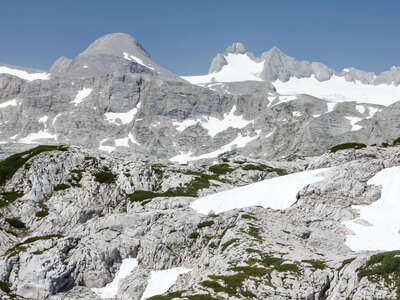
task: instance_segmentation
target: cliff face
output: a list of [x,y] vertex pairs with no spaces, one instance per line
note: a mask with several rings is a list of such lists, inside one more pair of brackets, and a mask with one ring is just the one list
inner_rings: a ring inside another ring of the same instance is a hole
[[[51,69],[50,73],[7,66],[0,69],[0,143],[51,144],[65,143],[137,157],[184,162],[190,160],[213,157],[225,152],[233,151],[255,157],[274,159],[281,157],[319,155],[331,147],[346,142],[357,142],[374,144],[389,143],[399,137],[396,131],[398,110],[396,103],[389,107],[371,103],[329,101],[303,94],[281,95],[270,81],[215,82],[206,84],[201,87],[189,83],[154,63],[140,44],[130,36],[123,34],[111,34],[99,39],[74,59],[60,58]],[[238,44],[229,48],[227,54],[247,55],[242,45]],[[272,49],[263,57],[287,57],[278,49]]]

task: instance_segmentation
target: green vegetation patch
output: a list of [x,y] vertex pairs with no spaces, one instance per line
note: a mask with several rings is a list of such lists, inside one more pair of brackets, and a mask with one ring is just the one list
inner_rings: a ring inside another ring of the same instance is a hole
[[7,180],[11,179],[18,169],[22,167],[28,160],[37,155],[43,152],[54,151],[67,151],[68,147],[60,145],[59,146],[51,145],[41,145],[27,151],[15,154],[1,161],[0,162],[0,185],[4,185]]
[[246,164],[241,167],[244,170],[249,171],[251,170],[260,171],[272,173],[273,172],[277,173],[280,176],[286,175],[289,173],[284,169],[271,167],[264,164]]
[[188,300],[221,300],[221,298],[215,298],[210,295],[206,294],[199,294],[195,295],[185,296]]
[[246,251],[248,253],[254,253],[258,254],[261,258],[251,258],[246,261],[249,265],[253,265],[257,264],[261,265],[271,272],[275,270],[275,271],[282,272],[290,272],[299,273],[300,271],[298,262],[292,263],[284,263],[284,259],[279,257],[275,257],[269,254],[263,252],[259,250],[250,248],[247,248]]
[[400,250],[395,250],[397,251],[392,251],[380,253],[371,256],[364,266],[360,267],[357,271],[359,279],[366,277],[370,280],[375,282],[383,279],[386,286],[390,288],[396,288],[397,299],[400,299]]
[[325,261],[319,260],[302,260],[302,262],[306,263],[312,266],[312,268],[316,269],[320,269],[322,270],[326,268],[327,268]]
[[395,139],[392,144],[393,146],[397,146],[400,145],[400,137],[396,139]]
[[234,171],[234,169],[230,167],[230,165],[226,163],[222,163],[224,164],[219,164],[209,167],[209,171],[210,171],[215,174],[220,175],[227,174],[225,173],[230,173]]
[[11,283],[9,282],[4,281],[0,281],[0,291],[1,289],[4,293],[9,294],[11,291]]
[[159,295],[153,296],[147,299],[148,300],[171,300],[175,298],[181,298],[183,292],[181,291],[177,291],[179,292],[175,292],[169,293],[165,295]]
[[194,240],[198,238],[200,235],[198,232],[192,232],[189,236],[189,238],[194,239]]
[[334,153],[341,150],[352,149],[361,149],[367,147],[365,144],[360,143],[350,142],[351,143],[346,143],[340,144],[335,146],[330,149],[331,152]]
[[352,262],[356,259],[356,257],[352,257],[354,258],[351,258],[343,260],[341,265],[338,269],[338,271],[342,270],[344,267]]
[[45,217],[49,214],[49,209],[45,203],[44,202],[40,202],[38,206],[39,206],[40,210],[35,213],[35,216],[40,219],[44,218]]
[[71,187],[70,185],[66,184],[58,184],[56,185],[55,185],[53,189],[54,191],[58,191],[65,190]]
[[112,184],[116,182],[117,175],[111,172],[111,171],[102,170],[91,174],[95,177],[95,181],[105,184]]
[[262,231],[261,228],[254,226],[250,226],[248,230],[249,231],[243,231],[254,238],[259,241],[262,241],[262,236],[261,238],[260,232]]
[[6,207],[12,203],[19,198],[23,196],[23,193],[21,192],[14,191],[10,192],[4,192],[1,194],[0,201],[0,208],[2,208]]
[[14,218],[6,218],[5,221],[11,226],[17,229],[26,229],[26,224],[23,222],[17,217],[12,217]]
[[229,270],[239,272],[232,275],[210,275],[209,278],[217,282],[206,281],[201,284],[204,286],[212,289],[216,292],[224,292],[231,296],[236,295],[242,291],[247,291],[242,289],[243,282],[250,278],[261,278],[270,273],[267,269],[257,267],[246,266],[242,267],[234,267]]
[[63,236],[64,235],[57,234],[53,234],[51,235],[43,236],[39,236],[27,238],[27,239],[20,243],[18,243],[14,246],[6,251],[6,255],[8,255],[12,256],[17,254],[20,252],[24,252],[28,249],[27,248],[26,246],[37,241],[42,240],[47,240],[55,238],[62,238]]
[[254,216],[250,214],[243,214],[242,213],[241,218],[248,220],[251,220],[256,221],[259,219]]
[[204,221],[198,224],[197,227],[198,228],[200,229],[205,227],[209,227],[213,225],[214,223],[214,221],[212,220],[207,220],[209,221]]
[[193,180],[187,183],[183,186],[178,187],[169,189],[164,192],[155,192],[142,190],[138,190],[128,196],[129,200],[133,202],[142,202],[142,205],[146,203],[150,200],[157,197],[197,197],[200,190],[210,187],[210,180],[220,180],[217,175],[211,175],[205,174],[198,172],[186,172],[185,175],[191,175],[196,177]]
[[231,240],[230,240],[221,245],[221,252],[223,252],[231,245],[239,241],[240,240],[236,238]]

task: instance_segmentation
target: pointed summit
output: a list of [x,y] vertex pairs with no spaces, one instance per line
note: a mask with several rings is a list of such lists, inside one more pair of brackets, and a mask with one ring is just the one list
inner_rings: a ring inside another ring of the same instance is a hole
[[225,53],[242,54],[246,53],[247,51],[245,47],[242,43],[238,42],[236,42],[226,48],[225,51]]
[[89,45],[89,47],[72,60],[64,57],[58,59],[51,68],[51,73],[64,73],[70,76],[87,77],[93,77],[113,73],[128,74],[126,73],[148,74],[166,76],[172,79],[181,80],[177,75],[162,67],[156,63],[151,59],[149,54],[137,40],[128,34],[124,33],[112,33],[99,38]]
[[264,59],[266,59],[274,57],[288,57],[285,53],[278,48],[279,47],[274,46],[274,47],[267,51],[262,53],[261,57]]
[[148,53],[138,41],[134,38],[128,34],[124,33],[112,33],[99,38],[92,43],[81,55],[91,55],[104,54],[118,56],[122,56],[124,52],[133,55],[141,57],[151,57]]

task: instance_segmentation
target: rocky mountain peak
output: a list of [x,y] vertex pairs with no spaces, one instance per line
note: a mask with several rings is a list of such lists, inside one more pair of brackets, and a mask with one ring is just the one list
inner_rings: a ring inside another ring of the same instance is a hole
[[282,50],[275,46],[269,50],[261,54],[263,58],[272,57],[287,57],[287,56]]
[[112,33],[101,37],[94,41],[81,55],[89,55],[106,54],[110,55],[121,56],[125,53],[129,53],[130,55],[150,57],[149,53],[145,49],[135,38],[128,34],[124,33]]
[[238,42],[236,42],[226,48],[225,51],[226,55],[228,53],[239,54],[243,54],[247,52],[247,51],[245,47],[242,43]]

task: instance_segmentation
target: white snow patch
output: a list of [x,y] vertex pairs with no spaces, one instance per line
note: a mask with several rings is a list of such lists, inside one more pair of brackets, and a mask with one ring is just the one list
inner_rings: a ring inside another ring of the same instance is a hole
[[137,267],[138,263],[137,259],[133,258],[125,258],[127,259],[123,259],[121,265],[119,269],[116,273],[114,278],[113,281],[102,288],[92,288],[91,290],[99,296],[100,298],[105,299],[113,298],[117,295],[118,289],[118,285],[120,281],[131,274],[133,270]]
[[135,56],[129,54],[125,52],[122,54],[124,55],[124,59],[129,60],[135,62],[152,70],[154,70],[154,68],[150,66],[145,64],[141,59]]
[[323,180],[323,175],[329,168],[324,169],[310,170],[273,178],[214,194],[200,198],[191,203],[191,208],[202,214],[207,214],[210,212],[219,213],[235,209],[253,206],[261,206],[265,208],[280,209],[286,209],[296,202],[296,195],[302,188],[310,184]]
[[383,110],[375,107],[369,106],[368,107],[369,114],[367,118],[372,118],[377,112]]
[[224,65],[220,71],[218,72],[205,75],[195,76],[183,76],[182,78],[188,81],[193,84],[199,85],[203,85],[208,83],[217,82],[228,82],[251,81],[261,81],[259,76],[263,69],[264,61],[257,62],[252,59],[246,54],[236,54],[230,53],[224,56],[226,61],[227,61],[227,65]]
[[18,104],[16,100],[17,99],[14,99],[7,101],[0,104],[0,108],[4,108],[10,106],[17,106]]
[[[367,184],[382,186],[382,191],[380,199],[369,205],[352,206],[360,211],[358,219],[342,222],[355,234],[347,236],[346,243],[353,251],[372,250],[377,250],[388,251],[400,249],[400,220],[399,216],[400,206],[400,166],[383,169],[368,180]],[[371,226],[362,225],[363,223]]]
[[302,116],[302,112],[298,111],[293,111],[292,113],[294,117],[301,117]]
[[140,103],[138,103],[136,107],[127,112],[121,113],[115,113],[111,112],[107,113],[104,114],[107,122],[113,123],[117,125],[122,125],[128,124],[133,121],[134,118],[137,113],[139,108],[140,108]]
[[362,120],[362,118],[349,116],[348,116],[344,117],[344,118],[349,121],[352,127],[352,129],[350,130],[355,131],[359,130],[363,127],[362,126],[355,124],[358,122]]
[[37,120],[41,123],[46,123],[48,119],[48,116],[44,116],[38,119],[40,120]]
[[153,296],[162,294],[168,291],[175,283],[179,275],[187,273],[191,271],[191,269],[187,269],[182,267],[176,267],[178,268],[173,268],[165,270],[157,271],[151,271],[149,279],[145,290],[141,298],[143,300],[149,298]]
[[346,81],[344,77],[333,75],[330,80],[322,81],[317,80],[313,74],[311,78],[298,78],[292,77],[289,81],[285,82],[278,80],[273,83],[279,93],[292,95],[293,94],[308,94],[320,98],[337,102],[348,101],[355,101],[375,104],[388,105],[392,104],[400,99],[400,89],[398,86],[385,84],[373,85],[364,84],[358,81],[354,82]]
[[[38,121],[44,125],[44,129],[39,131],[35,133],[31,133],[27,136],[18,140],[19,143],[33,144],[37,144],[40,140],[47,139],[52,139],[57,140],[57,138],[56,134],[52,134],[48,132],[47,126],[48,116],[43,116],[38,119]],[[13,138],[15,137],[10,137]]]
[[191,152],[182,153],[171,158],[170,157],[170,161],[179,163],[184,164],[191,161],[208,158],[212,158],[217,156],[228,151],[230,151],[236,148],[240,148],[245,146],[252,141],[258,138],[261,130],[257,130],[256,135],[251,137],[247,136],[240,135],[234,139],[234,140],[218,149],[212,152],[204,154],[197,156],[193,156],[193,153]]
[[102,140],[101,139],[100,144],[98,148],[99,150],[104,151],[110,153],[114,151],[115,150],[115,146],[102,145],[110,138],[106,138]]
[[115,143],[116,147],[120,147],[121,146],[125,147],[129,147],[129,141],[130,141],[135,144],[139,145],[139,144],[134,137],[132,133],[129,133],[127,137],[118,139],[115,139]]
[[252,121],[244,120],[242,115],[238,115],[240,116],[234,114],[236,110],[236,106],[233,106],[230,112],[225,114],[224,115],[222,120],[214,117],[210,117],[199,119],[194,120],[192,119],[188,119],[181,122],[175,121],[174,120],[173,124],[178,131],[182,131],[191,126],[197,123],[200,123],[202,127],[208,131],[209,135],[214,136],[219,133],[224,131],[229,128],[234,128],[241,129],[254,122]]
[[46,131],[48,130],[40,130],[40,131],[35,133],[31,133],[27,136],[18,140],[19,143],[34,144],[38,143],[38,140],[47,139],[55,139],[56,141],[56,135],[50,133]]
[[1,66],[3,67],[0,67],[0,74],[7,74],[18,77],[25,80],[29,81],[40,80],[46,80],[50,79],[50,74],[48,73],[29,73],[25,71],[17,69],[13,69],[8,67]]
[[365,106],[361,105],[356,105],[356,106],[357,112],[358,110],[361,114],[365,113],[366,109]]
[[336,105],[336,103],[332,102],[327,102],[327,111],[326,113],[332,112],[334,109]]
[[78,91],[78,92],[74,100],[70,102],[72,103],[76,106],[82,102],[86,98],[91,94],[92,90],[91,88],[83,88],[82,90]]

